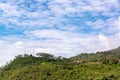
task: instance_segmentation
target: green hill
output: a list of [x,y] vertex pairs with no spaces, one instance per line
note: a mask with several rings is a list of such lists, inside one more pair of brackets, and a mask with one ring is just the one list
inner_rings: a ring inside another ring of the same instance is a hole
[[108,62],[111,63],[118,63],[120,60],[120,47],[118,47],[118,48],[106,51],[93,53],[88,53],[90,54],[86,53],[83,53],[79,54],[76,56],[69,58],[75,61],[76,59],[76,61],[79,60],[85,62],[102,62],[106,61],[107,64]]
[[90,53],[92,54],[83,53],[73,57],[70,58],[66,58],[59,56],[60,57],[56,57],[53,55],[45,53],[39,53],[35,56],[26,54],[24,55],[17,55],[15,59],[4,66],[5,67],[0,68],[0,80],[120,80],[120,65],[119,61],[120,57],[120,48],[118,48],[111,50],[102,52]]

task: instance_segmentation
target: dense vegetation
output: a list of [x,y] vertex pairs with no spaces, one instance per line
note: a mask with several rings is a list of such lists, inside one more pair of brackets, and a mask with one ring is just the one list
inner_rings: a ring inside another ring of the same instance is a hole
[[78,61],[79,60],[85,62],[101,62],[107,64],[107,63],[111,64],[115,63],[113,64],[116,64],[120,62],[120,47],[117,48],[112,50],[100,52],[92,53],[87,54],[89,53],[83,53],[79,54],[76,56],[70,58],[70,59]]
[[0,68],[0,80],[120,80],[120,65],[119,61],[120,57],[120,48],[119,48],[108,51],[100,52],[88,54],[87,53],[81,54],[78,55],[70,58],[66,58],[59,56],[60,57],[56,57],[53,55],[45,53],[39,53],[35,56],[26,54],[16,56],[16,58],[8,64],[7,63],[4,67]]

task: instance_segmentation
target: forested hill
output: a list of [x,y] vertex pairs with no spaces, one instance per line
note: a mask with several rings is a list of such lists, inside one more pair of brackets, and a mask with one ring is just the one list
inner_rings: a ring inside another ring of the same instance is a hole
[[106,51],[93,53],[88,53],[90,54],[86,53],[83,53],[79,54],[76,56],[70,58],[70,59],[75,61],[76,59],[76,61],[79,60],[85,62],[102,62],[106,61],[107,64],[109,61],[117,62],[120,61],[120,47],[118,47],[118,48]]
[[76,56],[69,58],[65,58],[60,56],[58,57],[54,57],[56,56],[46,53],[39,53],[36,55],[35,56],[26,54],[22,55],[18,55],[15,59],[4,66],[5,67],[0,68],[0,80],[120,80],[120,60],[119,62],[120,56],[120,48],[118,48],[111,50],[102,52],[92,53],[91,54],[83,53]]

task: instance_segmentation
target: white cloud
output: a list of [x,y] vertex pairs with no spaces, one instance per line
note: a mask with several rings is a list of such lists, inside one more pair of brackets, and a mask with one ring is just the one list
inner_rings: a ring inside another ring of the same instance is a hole
[[106,50],[110,49],[111,46],[110,45],[109,39],[105,36],[101,34],[99,35],[98,35],[100,42],[101,46],[100,47],[104,48]]
[[[117,33],[119,33],[120,29],[119,25],[120,23],[119,17],[115,17],[115,19],[113,16],[112,18],[108,18],[104,20],[99,19],[95,21],[87,21],[86,24],[93,30],[95,31],[93,33],[105,34],[109,34],[113,35]],[[91,32],[92,32],[92,31],[91,30]]]
[[3,17],[12,17],[17,16],[17,17],[21,15],[22,14],[19,10],[18,12],[18,7],[17,6],[5,3],[0,3],[0,9],[3,10],[3,14],[4,12]]
[[[68,18],[64,18],[65,14],[67,16],[71,16],[75,15],[79,17],[80,16],[85,16],[84,12],[87,12],[94,16],[94,14],[99,14],[99,12],[103,13],[101,14],[107,16],[112,16],[119,15],[119,10],[120,6],[118,0],[104,1],[106,0],[90,1],[92,0],[85,1],[79,0],[70,0],[72,1],[64,0],[57,0],[47,1],[49,2],[45,3],[49,5],[43,8],[46,10],[42,10],[41,6],[43,7],[42,3],[46,2],[42,0],[34,0],[40,3],[36,3],[36,5],[38,5],[35,12],[31,12],[26,10],[26,8],[28,8],[28,6],[22,6],[22,9],[20,5],[25,5],[25,1],[26,3],[34,4],[34,1],[33,3],[30,1],[31,2],[27,2],[24,0],[17,1],[17,4],[15,0],[4,3],[0,3],[0,9],[4,10],[3,11],[3,15],[1,17],[3,18],[1,23],[8,24],[8,23],[15,24],[17,26],[25,27],[32,26],[30,27],[41,26],[47,26],[45,27],[51,26],[60,25],[64,22],[67,22],[64,20]],[[46,22],[50,22],[49,26],[48,23]],[[26,19],[21,19],[21,18],[25,18]],[[30,9],[32,10],[32,8],[29,8]],[[48,10],[46,9],[47,7],[48,9]],[[73,26],[75,26],[74,24]],[[115,11],[112,11],[113,10]]]
[[118,26],[119,29],[120,27],[120,15],[117,21],[116,22],[117,27]]
[[101,29],[106,27],[107,25],[105,21],[103,20],[95,20],[97,21],[93,22],[88,21],[87,24],[87,25],[92,27],[94,29]]
[[[101,35],[91,34],[87,34],[72,32],[66,31],[62,31],[51,29],[53,30],[49,29],[51,30],[37,30],[33,31],[25,32],[26,38],[17,38],[17,36],[13,37],[9,36],[5,37],[2,38],[4,39],[0,41],[0,45],[4,45],[0,47],[1,55],[0,59],[3,59],[1,63],[1,65],[10,60],[13,59],[14,56],[20,54],[28,53],[31,54],[36,53],[40,51],[41,52],[45,52],[53,54],[57,56],[60,56],[58,55],[69,57],[82,52],[94,52],[102,50],[106,50],[111,49],[117,47],[120,43],[118,38],[116,37],[120,37],[120,35],[117,34],[113,36],[107,36],[100,34]],[[113,39],[114,36],[117,39]],[[116,43],[113,43],[114,42]]]
[[24,42],[22,41],[18,41],[14,43],[15,45],[20,46],[24,44]]
[[14,46],[17,46],[15,47],[19,49],[22,48],[24,46],[24,42],[22,41],[18,41],[14,43]]

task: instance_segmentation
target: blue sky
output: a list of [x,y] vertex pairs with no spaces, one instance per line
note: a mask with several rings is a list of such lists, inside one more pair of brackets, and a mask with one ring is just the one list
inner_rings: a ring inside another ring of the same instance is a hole
[[15,55],[27,53],[31,54],[39,52],[47,52],[53,54],[57,56],[63,56],[68,57],[73,56],[80,53],[87,52],[91,52],[102,51],[112,49],[117,47],[120,46],[120,0],[86,0],[88,1],[80,0],[0,0],[0,65],[2,65],[14,58]]

